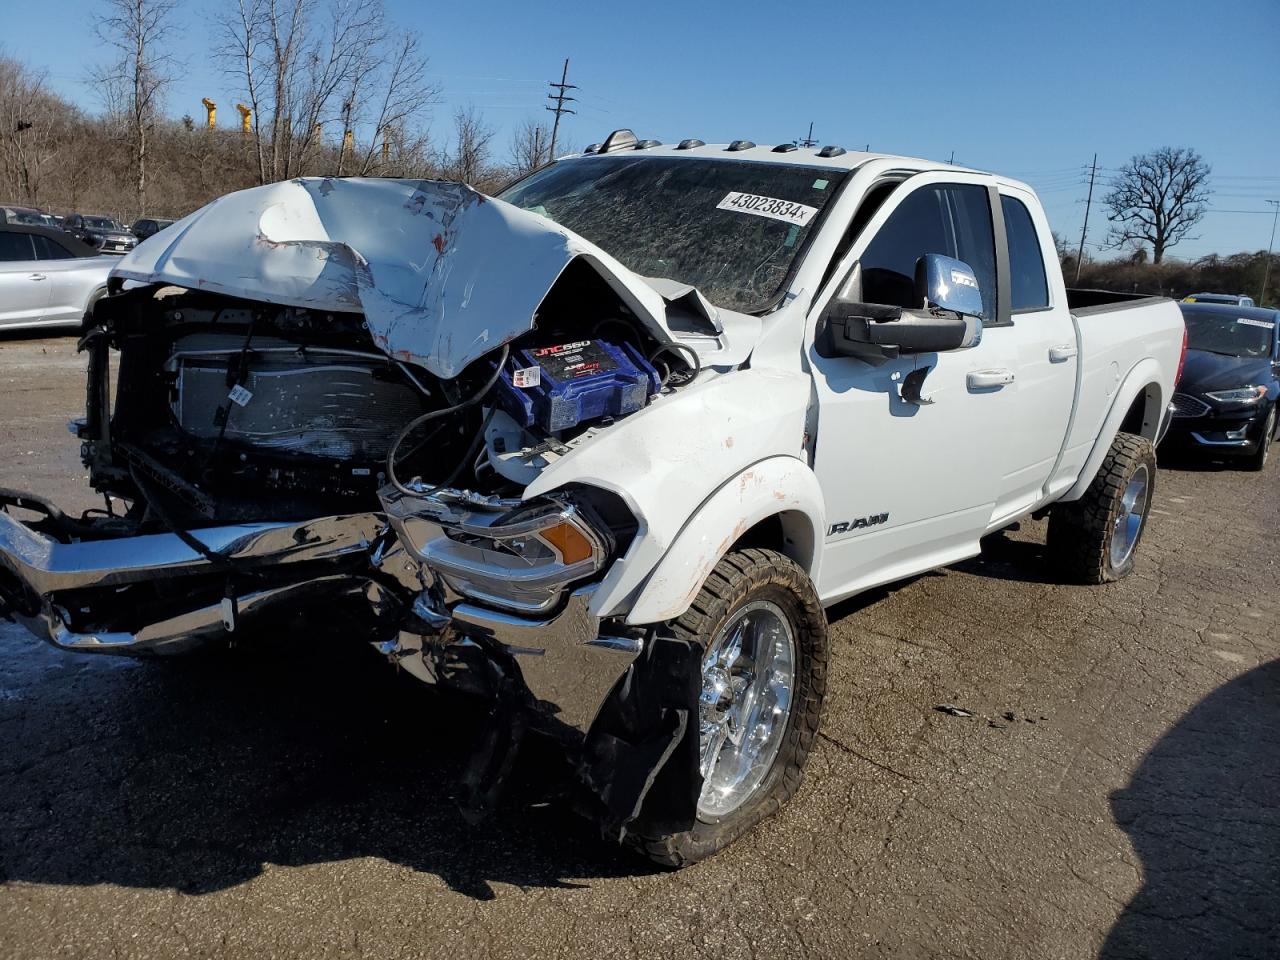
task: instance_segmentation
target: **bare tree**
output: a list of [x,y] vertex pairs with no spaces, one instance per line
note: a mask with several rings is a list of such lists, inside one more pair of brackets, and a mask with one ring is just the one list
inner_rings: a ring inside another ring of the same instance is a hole
[[[368,145],[358,165],[357,173],[362,176],[372,172],[385,159],[390,163],[392,147],[398,143],[402,150],[406,147],[405,133],[424,120],[430,108],[439,101],[439,88],[426,80],[427,60],[421,53],[419,36],[407,32],[390,49],[377,74],[364,79],[374,91],[374,96],[353,101],[358,105],[351,122],[363,124],[369,132]],[[363,103],[370,107],[367,114],[359,107]]]
[[1135,156],[1122,168],[1111,191],[1104,200],[1112,226],[1108,239],[1110,246],[1117,247],[1132,243],[1150,243],[1152,250],[1152,263],[1161,264],[1167,249],[1184,239],[1205,214],[1205,202],[1210,195],[1208,184],[1210,166],[1191,148],[1163,147],[1147,154]]
[[550,140],[551,132],[547,125],[527,120],[513,133],[511,148],[513,171],[514,176],[521,176],[536,169],[550,160]]
[[58,144],[57,135],[61,119],[58,102],[46,89],[44,75],[27,69],[18,61],[0,56],[0,190],[4,195],[38,206],[43,175],[51,166],[57,154]]
[[495,133],[473,106],[457,111],[454,116],[454,149],[447,162],[445,174],[450,178],[474,185],[483,179],[490,162],[489,157],[490,143]]
[[166,43],[171,31],[175,0],[104,0],[106,11],[97,21],[100,39],[117,50],[117,59],[100,73],[100,80],[104,83],[110,109],[113,101],[126,117],[132,141],[136,188],[135,194],[138,216],[147,213],[147,154],[149,133],[159,113],[163,90],[169,81],[168,71],[172,68],[172,58],[166,51]]
[[[239,77],[253,115],[253,131],[260,183],[280,180],[325,168],[325,172],[345,173],[350,160],[358,173],[368,173],[378,165],[389,132],[411,140],[409,129],[422,121],[439,93],[428,81],[419,39],[413,34],[394,31],[386,18],[382,0],[236,0],[217,15],[218,52],[228,71]],[[338,150],[331,155],[324,141],[324,130],[335,123],[340,129]]]
[[267,41],[266,5],[262,0],[236,0],[236,6],[226,6],[222,15],[214,21],[219,55],[227,66],[227,70],[244,82],[250,108],[259,183],[267,183],[267,162],[261,130],[262,80],[260,65],[263,47]]

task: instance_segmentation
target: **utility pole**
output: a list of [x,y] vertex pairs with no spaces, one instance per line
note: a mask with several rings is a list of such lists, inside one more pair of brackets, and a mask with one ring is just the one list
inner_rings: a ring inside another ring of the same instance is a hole
[[1277,210],[1273,220],[1273,227],[1270,238],[1264,272],[1264,276],[1261,289],[1257,303],[1257,307],[1263,307],[1268,284],[1277,223],[1280,219],[1280,200],[1266,200]]
[[576,114],[574,110],[565,107],[566,101],[573,102],[576,98],[566,95],[567,89],[577,89],[576,85],[567,84],[567,74],[569,59],[565,59],[560,83],[548,82],[549,86],[559,92],[548,95],[548,99],[554,102],[555,106],[544,107],[555,114],[548,159],[554,161],[555,153],[558,134],[558,129],[562,114]]
[[807,137],[794,141],[797,147],[811,148],[817,145],[817,141],[813,137],[813,122],[810,122]]
[[1094,153],[1092,161],[1088,193],[1079,249],[1078,252],[1074,283],[1078,284],[1083,260],[1083,252],[1091,203],[1097,168],[1096,163],[1098,154]]

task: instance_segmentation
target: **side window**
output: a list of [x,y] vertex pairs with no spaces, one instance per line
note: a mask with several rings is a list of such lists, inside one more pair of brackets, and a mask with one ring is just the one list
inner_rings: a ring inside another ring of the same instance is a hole
[[11,232],[0,232],[0,262],[33,261],[35,257],[30,235],[25,233]]
[[963,260],[975,271],[982,294],[984,320],[991,321],[998,316],[994,234],[987,188],[981,185],[941,184],[918,189],[908,195],[878,231],[861,258],[863,298],[867,302],[915,308],[914,279],[917,260],[927,254],[941,254]]
[[32,235],[32,240],[34,241],[37,259],[44,260],[71,259],[74,255],[59,243],[47,237],[40,235]]
[[1011,196],[1001,196],[1001,202],[1007,237],[1009,258],[1011,311],[1043,309],[1049,305],[1046,273],[1039,238],[1029,212],[1021,201]]

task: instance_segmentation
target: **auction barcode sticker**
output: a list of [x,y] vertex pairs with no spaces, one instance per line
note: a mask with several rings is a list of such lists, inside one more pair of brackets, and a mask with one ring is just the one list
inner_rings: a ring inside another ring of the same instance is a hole
[[717,205],[717,209],[727,210],[765,217],[802,226],[806,225],[818,212],[817,208],[794,202],[741,192],[729,192]]
[[1266,329],[1271,329],[1275,326],[1274,322],[1249,318],[1236,318],[1238,324],[1260,327]]

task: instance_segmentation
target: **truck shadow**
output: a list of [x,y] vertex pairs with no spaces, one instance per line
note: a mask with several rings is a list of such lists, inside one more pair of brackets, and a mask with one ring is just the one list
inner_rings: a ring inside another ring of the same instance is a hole
[[1280,663],[1275,659],[1221,686],[1190,710],[1147,754],[1127,786],[1110,797],[1114,821],[1126,831],[1143,867],[1144,885],[1127,906],[1109,934],[1099,955],[1105,960],[1137,958],[1273,958],[1280,955],[1280,912],[1276,911],[1280,881]]
[[952,565],[951,569],[987,578],[1018,582],[1062,584],[1062,575],[1051,566],[1047,558],[1045,544],[1039,540],[1012,539],[1005,531],[999,531],[982,538],[982,554]]
[[[0,879],[41,883],[167,888],[194,895],[230,888],[259,875],[267,864],[293,866],[375,857],[438,876],[453,890],[481,901],[494,898],[494,882],[524,887],[584,887],[591,878],[652,872],[644,860],[604,841],[561,800],[568,779],[556,751],[530,737],[498,814],[475,827],[457,809],[461,772],[483,714],[476,704],[440,695],[395,672],[362,643],[308,638],[306,642],[163,662],[119,663],[47,652],[36,684],[0,705],[0,728],[9,731],[0,749]],[[30,654],[9,640],[4,659]]]
[[1238,458],[1233,460],[1232,458],[1213,459],[1205,455],[1177,449],[1168,449],[1161,447],[1158,451],[1158,464],[1160,470],[1184,472],[1209,472],[1213,473],[1230,472],[1241,472],[1242,468]]

